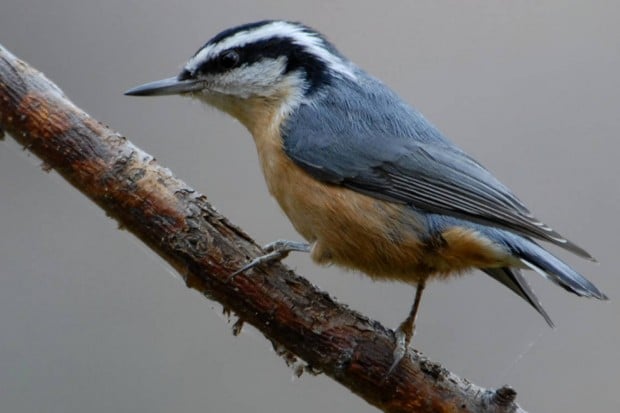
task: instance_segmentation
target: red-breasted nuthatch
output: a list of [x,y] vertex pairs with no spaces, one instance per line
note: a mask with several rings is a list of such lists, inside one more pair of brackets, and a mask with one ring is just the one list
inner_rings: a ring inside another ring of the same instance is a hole
[[435,278],[443,279],[474,268],[480,269],[509,288],[528,302],[552,325],[551,320],[521,273],[520,269],[531,269],[565,289],[580,296],[607,299],[605,295],[584,277],[537,244],[534,239],[550,242],[593,261],[587,252],[535,218],[521,201],[486,169],[448,140],[417,111],[402,100],[390,89],[347,59],[319,33],[302,24],[284,21],[261,21],[225,30],[207,42],[187,63],[178,76],[146,84],[127,91],[126,95],[143,96],[180,94],[196,98],[228,113],[245,125],[254,139],[268,188],[297,230],[310,244],[280,240],[268,246],[269,254],[254,260],[240,272],[272,259],[282,259],[289,251],[308,251],[315,262],[360,270],[375,279],[397,280],[417,285],[415,300],[409,316],[399,327],[396,360],[401,358],[411,339],[417,310],[426,281]]

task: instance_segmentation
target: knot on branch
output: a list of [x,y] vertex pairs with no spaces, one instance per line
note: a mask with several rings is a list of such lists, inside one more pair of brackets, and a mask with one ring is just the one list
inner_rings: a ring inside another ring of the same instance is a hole
[[500,407],[507,407],[514,403],[516,399],[517,393],[514,389],[507,385],[505,385],[497,390],[496,389],[492,398],[492,403]]

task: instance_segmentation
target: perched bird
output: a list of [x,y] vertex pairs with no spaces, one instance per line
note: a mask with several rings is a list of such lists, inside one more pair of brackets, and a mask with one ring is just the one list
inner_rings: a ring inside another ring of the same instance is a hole
[[254,260],[238,273],[270,260],[283,258],[291,251],[307,251],[318,264],[334,264],[361,271],[375,279],[396,280],[417,285],[416,296],[410,314],[397,331],[396,362],[404,355],[412,337],[418,306],[427,280],[444,279],[477,267],[518,294],[539,312],[550,325],[554,325],[521,273],[520,269],[531,269],[576,295],[604,299],[608,298],[588,280],[536,243],[535,239],[555,244],[585,258],[594,260],[587,252],[535,218],[523,203],[486,169],[447,139],[438,129],[385,85],[352,63],[318,32],[300,23],[274,20],[246,24],[223,31],[203,45],[186,64],[178,76],[145,84],[127,91],[126,95],[143,96],[180,94],[193,97],[228,113],[239,120],[253,136],[268,188],[296,229],[309,243],[278,241],[267,246],[268,254]]

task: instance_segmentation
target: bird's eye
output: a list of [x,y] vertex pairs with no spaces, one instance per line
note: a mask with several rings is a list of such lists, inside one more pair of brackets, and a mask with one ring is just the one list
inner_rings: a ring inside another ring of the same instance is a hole
[[240,56],[235,50],[229,50],[224,52],[219,56],[218,61],[219,64],[222,69],[231,69],[237,66],[240,60]]

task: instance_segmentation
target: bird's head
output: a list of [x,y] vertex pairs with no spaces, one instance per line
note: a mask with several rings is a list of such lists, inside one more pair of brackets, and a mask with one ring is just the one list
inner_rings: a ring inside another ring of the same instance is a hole
[[126,95],[141,96],[168,95],[188,95],[202,100],[234,116],[251,129],[251,124],[267,112],[284,118],[306,100],[310,99],[337,78],[356,78],[354,66],[345,58],[319,33],[300,23],[276,20],[251,23],[225,30],[211,39],[192,56],[177,76],[145,84],[127,91]]

